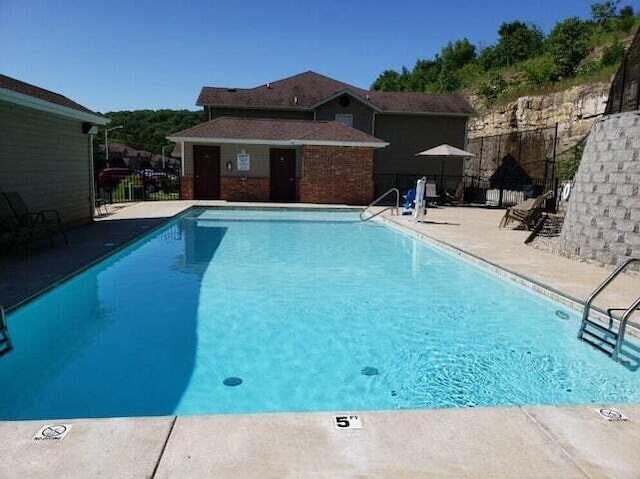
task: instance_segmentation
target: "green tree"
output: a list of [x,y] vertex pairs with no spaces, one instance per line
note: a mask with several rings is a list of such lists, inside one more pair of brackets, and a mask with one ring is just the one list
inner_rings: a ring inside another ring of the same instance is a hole
[[636,18],[634,10],[632,6],[626,6],[620,9],[619,14],[615,22],[614,29],[621,32],[625,33],[629,33],[631,29],[632,29],[636,22]]
[[478,63],[482,66],[482,68],[486,71],[502,66],[502,63],[499,57],[499,52],[495,46],[489,46],[481,50],[481,51],[477,58]]
[[437,82],[441,71],[441,61],[437,55],[435,60],[418,60],[414,66],[411,75],[410,89],[413,91],[419,91],[424,92],[433,90],[434,86]]
[[371,87],[373,90],[386,91],[401,91],[401,75],[396,71],[391,69],[387,69],[380,74],[373,83]]
[[437,90],[443,92],[452,92],[460,88],[461,84],[460,78],[458,74],[460,69],[476,59],[476,47],[466,38],[462,39],[454,42],[449,42],[442,50],[440,55],[441,63],[441,68],[437,84]]
[[616,17],[616,13],[617,7],[619,0],[613,1],[609,0],[601,3],[595,3],[591,5],[591,16],[594,21],[597,24],[602,27],[608,24]]
[[573,76],[577,67],[589,52],[589,27],[587,23],[576,17],[571,17],[561,22],[557,23],[547,38],[546,47],[548,52],[555,63],[559,76],[566,78]]
[[530,25],[520,21],[514,21],[509,23],[502,23],[499,29],[499,39],[496,47],[496,54],[501,66],[505,65],[508,66],[527,59],[540,53],[543,48],[544,36],[540,28],[530,23]]
[[[123,124],[124,128],[110,132],[109,141],[123,143],[134,148],[160,154],[162,146],[168,144],[166,136],[201,123],[204,119],[202,111],[170,110],[164,110],[142,110],[109,112],[104,115],[111,119],[110,127]],[[104,140],[104,133],[101,129],[96,136],[96,144],[102,144]]]
[[476,58],[476,47],[466,38],[453,42],[449,42],[442,50],[440,56],[443,68],[460,68],[472,61]]

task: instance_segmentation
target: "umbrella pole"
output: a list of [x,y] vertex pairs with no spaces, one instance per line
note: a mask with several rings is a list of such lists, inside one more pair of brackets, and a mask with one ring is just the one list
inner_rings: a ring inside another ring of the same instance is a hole
[[441,163],[441,184],[440,186],[441,190],[441,194],[444,194],[444,188],[445,190],[444,181],[444,176],[445,160],[443,159]]

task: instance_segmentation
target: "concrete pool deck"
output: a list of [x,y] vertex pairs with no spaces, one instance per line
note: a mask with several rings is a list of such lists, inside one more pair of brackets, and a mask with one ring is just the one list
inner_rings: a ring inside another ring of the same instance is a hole
[[[446,477],[539,478],[543,477],[640,478],[640,405],[612,405],[627,416],[627,421],[609,421],[597,412],[604,404],[565,407],[546,406],[367,412],[361,414],[363,429],[341,430],[334,426],[334,412],[176,417],[0,422],[0,478],[20,478],[44,475],[71,478],[117,477],[188,478],[254,478]],[[526,233],[496,228],[501,211],[470,208],[442,208],[430,210],[427,224],[415,225],[406,218],[387,218],[428,237],[482,258],[494,264],[579,299],[585,296],[609,273],[606,269],[561,258],[523,245]],[[11,297],[17,302],[160,224],[164,220],[194,205],[235,205],[222,202],[172,202],[135,203],[118,209],[95,224],[70,232],[71,246],[43,250],[26,260],[3,260],[0,276],[0,294],[8,298],[6,284],[12,284]],[[604,303],[625,301],[625,295],[640,292],[640,275],[624,275],[614,296],[603,296]],[[33,440],[35,433],[45,424],[72,424],[65,440]],[[15,283],[15,272],[27,279],[25,288]],[[277,206],[245,203],[238,206]],[[19,269],[7,272],[14,264]]]
[[0,477],[7,479],[45,476],[84,479],[103,477],[139,478],[361,478],[637,478],[640,471],[640,455],[636,452],[640,439],[640,406],[623,405],[618,408],[629,420],[612,422],[599,415],[597,405],[569,407],[526,407],[426,410],[420,411],[366,412],[361,414],[362,429],[337,430],[331,413],[276,414],[70,420],[57,422],[72,426],[64,440],[33,440],[36,432],[51,421],[0,422]]

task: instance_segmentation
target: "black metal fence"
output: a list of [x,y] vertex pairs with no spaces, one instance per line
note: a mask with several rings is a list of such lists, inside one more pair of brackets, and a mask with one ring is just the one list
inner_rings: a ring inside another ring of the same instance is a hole
[[[374,174],[374,181],[375,196],[379,197],[391,188],[397,188],[403,196],[410,190],[415,189],[417,181],[424,176],[427,182],[435,184],[438,194],[448,193],[450,197],[454,197],[460,191],[464,192],[462,198],[456,198],[466,203],[479,204],[498,207],[514,205],[528,198],[538,196],[549,190],[557,191],[558,180],[551,177],[547,179],[529,178],[503,176],[501,184],[493,184],[491,180],[480,176],[460,175],[414,175],[392,174]],[[555,211],[556,206],[555,199],[550,199],[547,205],[547,211]],[[392,202],[394,198],[389,198],[387,202]],[[460,188],[461,184],[465,188]]]
[[611,86],[605,111],[605,115],[638,110],[640,109],[640,31],[638,31],[625,55],[621,65],[615,76]]
[[124,168],[106,168],[98,172],[96,180],[96,188],[97,196],[107,203],[111,204],[116,203],[145,201],[176,200],[180,198],[180,176],[175,172],[167,172],[150,170],[131,170]]

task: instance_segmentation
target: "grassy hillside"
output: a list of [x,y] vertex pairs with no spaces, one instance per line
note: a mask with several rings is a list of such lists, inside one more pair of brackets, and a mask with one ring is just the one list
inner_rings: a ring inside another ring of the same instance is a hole
[[439,54],[430,59],[418,59],[413,68],[403,67],[401,71],[385,70],[372,84],[373,89],[388,91],[417,91],[433,93],[448,93],[459,92],[477,95],[489,106],[512,100],[520,96],[561,90],[576,85],[610,79],[617,69],[634,34],[640,25],[640,18],[630,6],[619,7],[618,2],[609,1],[601,3],[594,3],[591,7],[591,19],[572,17],[558,22],[548,34],[534,24],[518,21],[503,23],[499,29],[497,43],[481,49],[465,38],[451,42],[443,48]]
[[[166,139],[166,135],[197,125],[203,121],[203,111],[175,110],[162,109],[164,110],[142,110],[109,112],[104,115],[112,120],[108,127],[112,128],[116,126],[123,125],[122,129],[115,130],[109,133],[109,141],[124,143],[135,148],[157,153],[161,153],[161,147],[169,143]],[[103,130],[100,130],[95,140],[99,145],[104,141]]]

